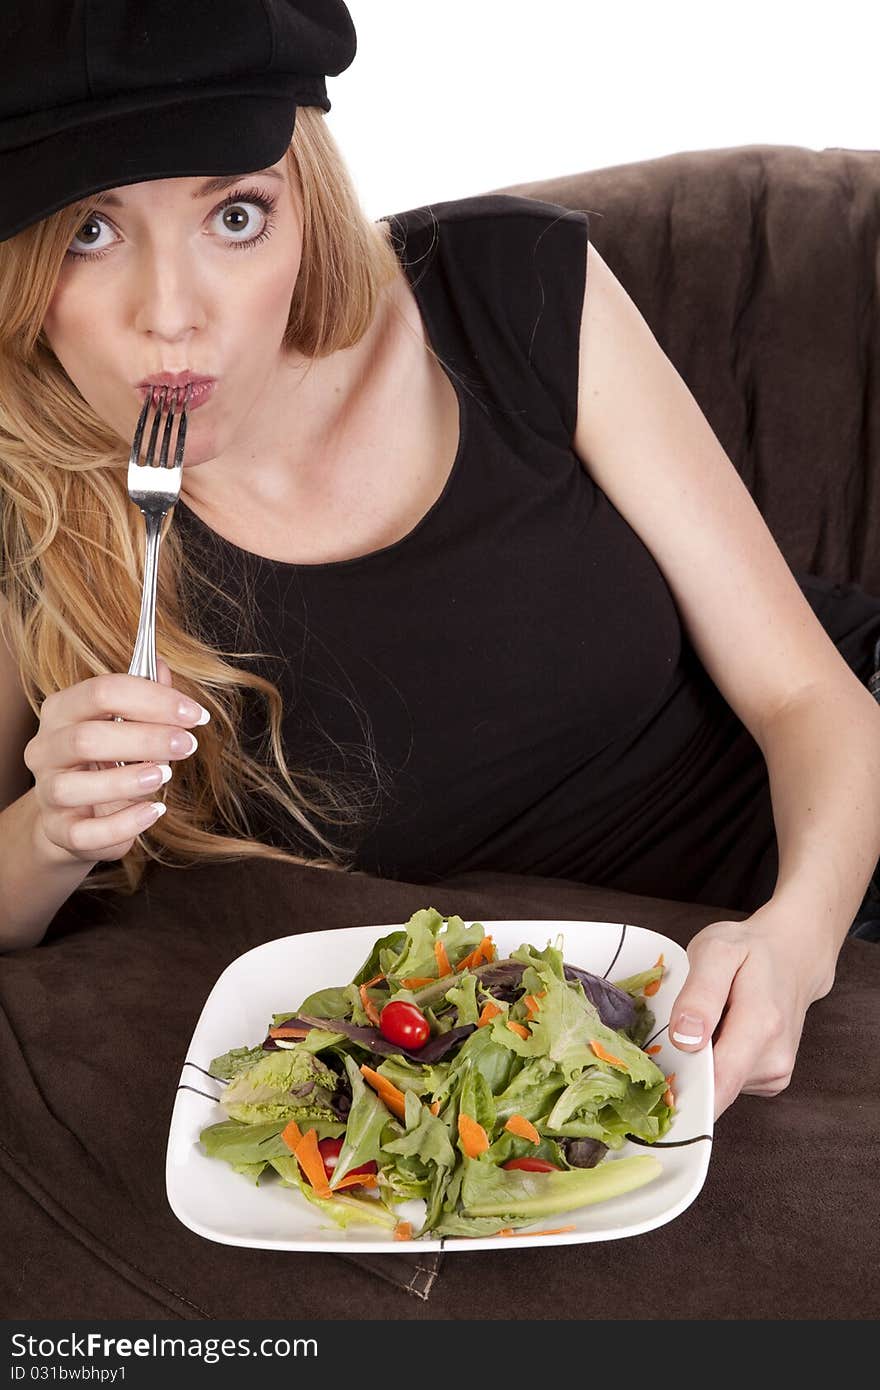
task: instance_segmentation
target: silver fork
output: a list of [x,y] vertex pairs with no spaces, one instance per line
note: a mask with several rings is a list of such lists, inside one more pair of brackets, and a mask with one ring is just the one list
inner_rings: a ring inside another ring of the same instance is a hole
[[[141,609],[133,654],[128,673],[157,681],[155,637],[158,561],[162,523],[170,508],[176,504],[180,495],[187,424],[187,408],[192,385],[187,384],[180,408],[178,431],[171,463],[169,459],[178,388],[162,387],[159,399],[155,402],[153,389],[148,392],[134,432],[127,475],[127,486],[130,499],[143,513],[146,530],[145,555]],[[150,410],[155,404],[155,412],[143,461],[139,462],[142,443]],[[160,430],[162,434],[158,463],[154,460]],[[112,716],[116,722],[124,722],[122,716]],[[117,768],[127,765],[117,761]]]

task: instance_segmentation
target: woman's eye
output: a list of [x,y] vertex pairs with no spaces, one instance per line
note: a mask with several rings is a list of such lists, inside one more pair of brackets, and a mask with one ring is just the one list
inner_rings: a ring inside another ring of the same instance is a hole
[[87,254],[93,251],[103,251],[113,244],[110,240],[101,240],[101,234],[110,232],[109,226],[100,218],[95,215],[90,215],[80,226],[73,238],[69,249],[75,254]]
[[214,213],[214,222],[220,224],[220,236],[230,247],[251,248],[271,235],[274,225],[275,200],[268,195],[256,190],[245,193],[237,190],[232,192]]
[[231,240],[248,240],[259,235],[264,228],[267,218],[266,212],[256,203],[245,201],[239,201],[221,208],[216,215],[225,233],[231,233]]

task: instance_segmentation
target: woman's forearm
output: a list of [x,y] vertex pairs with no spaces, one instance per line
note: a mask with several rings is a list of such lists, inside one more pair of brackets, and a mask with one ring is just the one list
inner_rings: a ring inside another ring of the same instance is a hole
[[94,863],[76,859],[50,844],[39,828],[38,809],[33,789],[0,812],[0,952],[38,945],[56,913],[87,876]]
[[774,716],[757,738],[767,764],[779,854],[779,872],[771,903],[797,915],[803,925],[804,945],[830,945],[832,967],[880,858],[880,706],[863,686],[830,690],[816,688]]

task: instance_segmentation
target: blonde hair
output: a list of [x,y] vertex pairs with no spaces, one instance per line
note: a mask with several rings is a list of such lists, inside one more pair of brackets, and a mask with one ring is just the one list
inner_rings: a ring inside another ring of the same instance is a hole
[[[0,243],[0,593],[7,601],[4,635],[18,661],[24,692],[36,716],[46,696],[101,673],[127,671],[139,613],[144,550],[144,522],[127,497],[125,465],[129,447],[100,419],[72,384],[47,342],[41,327],[69,242],[91,208],[83,199]],[[170,516],[164,530],[157,599],[157,650],[172,670],[175,687],[209,707],[213,719],[200,730],[196,756],[177,763],[166,797],[167,813],[112,868],[92,871],[82,888],[136,892],[149,860],[176,866],[259,857],[338,870],[351,869],[351,858],[315,824],[348,825],[362,813],[355,797],[313,773],[288,769],[281,741],[282,699],[276,684],[234,663],[264,653],[215,650],[190,631],[184,620],[206,579],[185,550]],[[302,198],[303,251],[283,345],[315,359],[358,343],[370,325],[382,290],[399,268],[393,245],[360,208],[348,171],[318,108],[299,107],[286,166]],[[302,829],[316,854],[301,856],[254,838],[247,800],[264,796]],[[241,732],[245,688],[265,697],[273,768],[244,753]],[[382,775],[370,747],[367,757],[381,789]],[[233,602],[212,584],[221,602]]]

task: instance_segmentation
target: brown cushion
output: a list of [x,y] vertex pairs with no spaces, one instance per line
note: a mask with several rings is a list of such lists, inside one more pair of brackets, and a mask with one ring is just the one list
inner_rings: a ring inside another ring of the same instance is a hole
[[530,1313],[537,1318],[639,1317],[867,1317],[877,1308],[865,1271],[880,1268],[877,1223],[862,1223],[854,1240],[851,1216],[876,1204],[876,1135],[880,1130],[880,1104],[867,1060],[880,1052],[877,993],[880,982],[880,951],[868,942],[846,943],[834,992],[809,1011],[793,1085],[774,1101],[743,1097],[720,1119],[706,1185],[692,1206],[667,1226],[628,1240],[535,1250],[348,1258],[228,1247],[202,1239],[176,1220],[165,1199],[164,1164],[168,1126],[186,1048],[207,995],[221,971],[242,952],[281,935],[332,927],[403,922],[420,906],[477,919],[511,917],[627,921],[655,928],[682,943],[709,921],[741,914],[624,895],[560,881],[481,873],[429,887],[260,862],[181,871],[154,869],[140,894],[128,900],[72,901],[59,914],[44,945],[0,957],[0,1250],[0,1315],[10,1318],[285,1318],[293,1286],[301,1318],[507,1318],[511,1288],[528,1279]]

